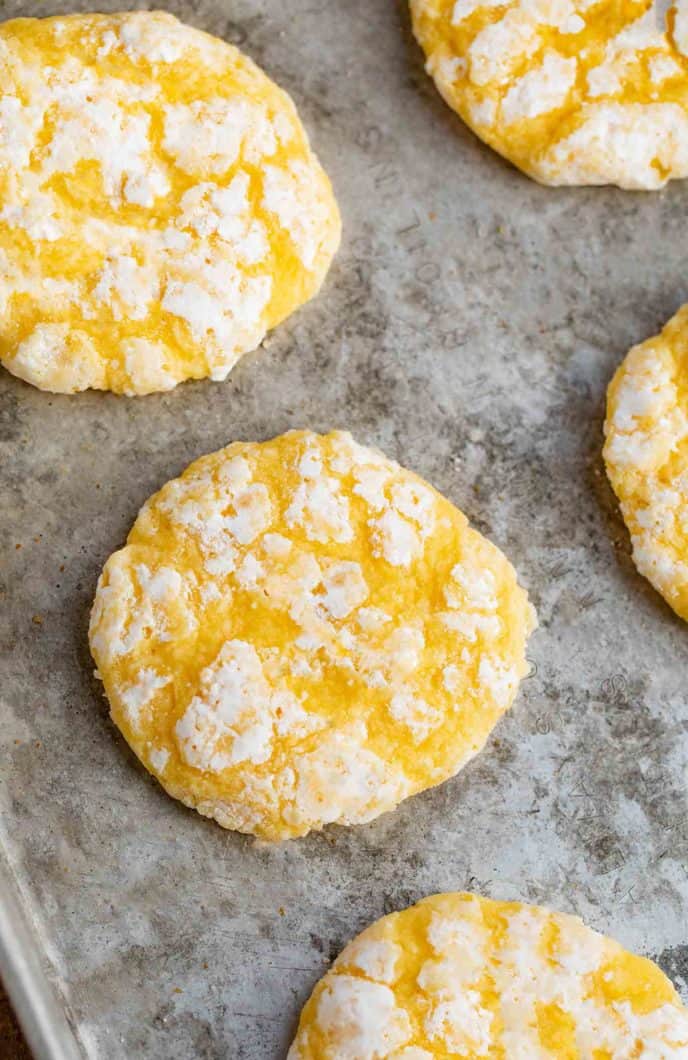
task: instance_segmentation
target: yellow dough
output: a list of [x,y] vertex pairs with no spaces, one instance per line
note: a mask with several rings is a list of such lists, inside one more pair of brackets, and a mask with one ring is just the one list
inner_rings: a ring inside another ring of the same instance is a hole
[[340,221],[331,186],[313,154],[291,99],[234,47],[182,24],[169,14],[141,12],[115,15],[79,15],[41,20],[21,19],[0,24],[0,359],[12,373],[43,389],[68,393],[95,387],[132,395],[167,390],[188,378],[224,379],[242,354],[257,347],[270,329],[318,291],[339,241]]
[[684,1060],[688,1057],[688,1015],[670,982],[653,962],[628,953],[617,943],[587,928],[578,918],[515,902],[497,902],[464,893],[435,895],[402,912],[381,918],[348,945],[306,1003],[288,1060],[473,1060],[483,1057],[495,1060]]
[[661,334],[631,349],[614,376],[608,392],[604,455],[610,481],[620,501],[622,513],[631,535],[635,565],[680,616],[688,619],[688,307],[684,306],[668,323]]
[[535,623],[533,610],[506,557],[468,525],[463,515],[421,479],[342,432],[321,436],[301,430],[263,443],[237,443],[199,460],[150,499],[140,512],[125,548],[110,557],[100,578],[91,620],[90,642],[115,721],[140,759],[173,796],[224,826],[276,841],[333,823],[365,822],[394,807],[404,798],[450,778],[483,746],[491,729],[511,704],[527,667],[524,644]]
[[670,179],[688,176],[688,0],[652,5],[640,0],[411,0],[414,31],[426,54],[428,70],[445,100],[484,141],[542,184],[554,185],[615,184],[628,189],[657,189]]

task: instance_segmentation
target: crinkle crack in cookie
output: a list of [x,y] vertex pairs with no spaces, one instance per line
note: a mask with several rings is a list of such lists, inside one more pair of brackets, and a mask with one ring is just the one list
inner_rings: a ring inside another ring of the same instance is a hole
[[637,567],[682,618],[688,620],[688,304],[674,316],[659,335],[631,349],[612,380],[608,393],[604,456],[609,477],[631,535],[634,561]]
[[484,141],[539,182],[552,185],[615,184],[628,189],[659,189],[670,179],[688,176],[688,0],[653,4],[638,0],[411,0],[415,34],[426,53],[428,70],[445,100]]
[[535,614],[504,555],[469,526],[463,515],[421,479],[343,433],[293,432],[263,444],[237,443],[197,461],[146,502],[123,549],[109,558],[99,582],[90,627],[90,642],[115,721],[139,757],[170,794],[227,827],[275,840],[301,835],[332,822],[351,824],[371,820],[412,794],[451,778],[483,745],[492,727],[510,706],[526,670],[525,645]]
[[653,962],[626,952],[618,943],[586,927],[578,918],[523,904],[492,901],[467,894],[444,894],[431,897],[402,912],[382,918],[356,938],[342,953],[314,991],[304,1010],[287,1060],[423,1060],[488,1057],[497,1060],[686,1060],[688,1056],[688,1015],[670,982]]
[[291,99],[234,47],[182,24],[168,14],[142,12],[110,16],[80,15],[42,20],[20,19],[0,25],[0,358],[11,372],[45,390],[70,393],[94,387],[132,395],[167,390],[188,378],[224,379],[241,355],[259,345],[267,331],[318,291],[339,242],[340,221],[330,184],[313,154]]

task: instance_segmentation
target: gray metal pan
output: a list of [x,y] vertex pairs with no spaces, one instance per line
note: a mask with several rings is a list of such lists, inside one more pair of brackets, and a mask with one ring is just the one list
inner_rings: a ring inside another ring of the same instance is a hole
[[[301,1005],[339,947],[371,919],[433,891],[465,888],[574,911],[635,950],[657,958],[684,992],[688,981],[688,709],[685,695],[686,629],[636,572],[600,459],[605,388],[627,348],[656,330],[686,298],[686,183],[644,196],[608,188],[545,190],[515,171],[477,141],[439,99],[410,34],[406,3],[387,0],[190,0],[169,5],[174,14],[241,44],[294,97],[336,189],[344,217],[343,247],[321,295],[275,331],[262,350],[242,360],[226,383],[187,384],[166,395],[130,400],[109,395],[50,396],[0,372],[0,644],[0,801],[3,874],[0,956],[4,975],[39,1060],[82,1056],[119,1060],[275,1060],[285,1054]],[[537,668],[485,750],[459,777],[364,828],[335,829],[275,848],[227,832],[173,803],[143,771],[111,725],[87,648],[86,623],[99,569],[125,536],[144,499],[194,458],[239,438],[261,439],[297,426],[346,428],[428,478],[508,553],[530,590],[542,621],[529,653]],[[55,13],[59,5],[4,0],[0,15]],[[19,893],[29,932],[15,909]]]

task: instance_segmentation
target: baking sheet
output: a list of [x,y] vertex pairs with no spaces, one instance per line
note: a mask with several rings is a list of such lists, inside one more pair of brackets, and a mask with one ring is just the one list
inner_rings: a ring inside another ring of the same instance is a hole
[[[434,891],[462,888],[543,903],[581,914],[593,925],[659,961],[685,995],[688,987],[688,728],[686,628],[637,574],[600,459],[604,389],[627,347],[655,331],[686,298],[688,183],[647,195],[607,189],[547,190],[530,182],[481,145],[445,107],[425,74],[402,0],[189,0],[169,5],[175,15],[242,45],[294,98],[336,188],[345,223],[343,247],[321,296],[282,326],[222,384],[187,384],[166,395],[130,400],[109,395],[50,396],[0,372],[2,682],[0,688],[2,851],[35,938],[31,959],[48,967],[28,977],[33,1027],[49,979],[85,1057],[158,1060],[283,1057],[303,1002],[342,944],[372,919]],[[198,456],[236,439],[262,439],[296,426],[349,429],[431,480],[511,557],[534,598],[542,624],[529,649],[535,672],[485,750],[459,777],[364,828],[338,829],[273,848],[224,831],[172,802],[140,767],[109,721],[85,641],[88,613],[100,567],[124,537],[145,497]],[[59,4],[8,1],[0,16],[57,13]]]

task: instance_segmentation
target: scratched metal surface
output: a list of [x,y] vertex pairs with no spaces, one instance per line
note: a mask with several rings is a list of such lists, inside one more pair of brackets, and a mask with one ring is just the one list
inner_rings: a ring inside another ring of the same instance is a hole
[[[600,452],[604,391],[614,367],[631,344],[654,332],[686,298],[688,184],[645,196],[606,189],[548,191],[528,181],[479,144],[442,103],[424,73],[402,0],[290,0],[179,0],[170,10],[241,45],[293,94],[337,190],[345,221],[343,248],[321,297],[282,326],[222,384],[187,384],[168,395],[129,400],[108,395],[49,396],[1,373],[2,681],[0,696],[2,842],[85,1055],[107,1060],[283,1057],[303,1000],[343,943],[372,919],[431,892],[464,887],[577,912],[633,949],[657,958],[685,994],[688,983],[687,630],[633,569],[623,527],[602,471]],[[273,849],[224,831],[170,801],[143,771],[109,722],[86,646],[87,617],[99,568],[125,535],[144,498],[194,458],[238,438],[261,439],[298,425],[348,428],[433,481],[512,557],[538,606],[541,627],[530,648],[536,671],[486,749],[458,778],[366,827],[334,830]],[[58,3],[0,2],[1,15],[55,13]]]

